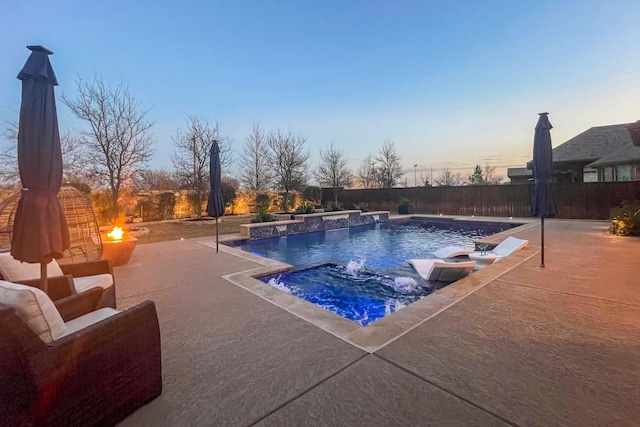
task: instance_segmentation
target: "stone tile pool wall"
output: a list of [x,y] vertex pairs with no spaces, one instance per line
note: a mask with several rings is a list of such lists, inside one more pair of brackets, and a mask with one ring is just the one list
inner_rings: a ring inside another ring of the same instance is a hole
[[288,220],[263,223],[245,224],[240,226],[242,237],[252,239],[263,239],[312,232],[345,228],[370,224],[389,222],[389,211],[367,212],[362,212],[358,210],[349,210],[343,211],[298,215],[294,215],[294,219]]

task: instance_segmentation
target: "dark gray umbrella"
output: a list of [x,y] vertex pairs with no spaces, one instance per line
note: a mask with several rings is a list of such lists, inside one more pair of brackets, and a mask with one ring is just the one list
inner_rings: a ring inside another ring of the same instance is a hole
[[60,258],[70,244],[68,224],[57,197],[62,181],[62,161],[54,89],[57,81],[48,57],[52,52],[41,46],[27,46],[32,52],[17,77],[22,81],[22,97],[19,120],[17,148],[19,170],[22,186],[21,197],[16,211],[13,228],[11,251],[12,256],[18,260],[31,263],[41,263],[41,287],[46,293],[47,289],[46,265],[54,258]]
[[533,177],[535,185],[532,201],[531,214],[533,216],[541,218],[541,266],[544,267],[544,217],[554,217],[557,211],[557,206],[552,184],[552,151],[550,131],[552,128],[548,118],[548,113],[540,113],[538,122],[535,128],[532,165],[533,167]]
[[218,218],[224,215],[225,209],[224,201],[222,196],[221,187],[221,167],[219,155],[219,149],[218,142],[214,141],[210,150],[210,191],[206,209],[209,216],[216,218],[216,252],[218,252]]

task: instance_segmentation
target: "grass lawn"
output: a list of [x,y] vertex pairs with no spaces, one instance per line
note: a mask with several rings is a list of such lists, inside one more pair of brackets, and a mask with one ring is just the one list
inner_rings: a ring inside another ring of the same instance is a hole
[[[139,226],[149,229],[150,233],[136,236],[139,244],[176,240],[208,236],[215,236],[215,221],[194,221],[176,220],[174,221],[150,222],[139,224]],[[236,216],[224,216],[219,224],[219,235],[240,233],[240,224],[251,223],[251,215],[238,215]],[[131,227],[136,227],[138,224],[127,224]]]

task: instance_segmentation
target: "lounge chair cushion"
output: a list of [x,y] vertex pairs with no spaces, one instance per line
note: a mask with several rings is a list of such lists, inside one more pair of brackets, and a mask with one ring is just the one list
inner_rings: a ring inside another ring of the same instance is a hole
[[[503,258],[527,246],[530,241],[509,236],[501,242],[492,250],[486,252],[489,253],[495,254],[498,259]],[[468,250],[460,246],[448,246],[432,252],[433,255],[438,258],[452,258],[458,256],[471,254],[472,253],[479,254],[482,252]]]
[[102,308],[88,313],[71,320],[65,323],[66,330],[59,338],[69,335],[87,327],[93,324],[108,318],[120,312],[116,309],[110,308]]
[[471,273],[476,264],[476,261],[456,262],[448,262],[437,259],[412,259],[408,261],[416,270],[422,278],[431,281],[439,281],[450,282],[458,280],[466,276]]
[[495,254],[498,258],[502,258],[507,256],[518,250],[522,249],[528,245],[529,241],[509,236],[494,248],[491,252]]
[[91,288],[98,287],[105,289],[113,285],[113,278],[111,274],[96,274],[98,275],[75,277],[73,278],[73,282],[76,292],[80,293]]
[[469,250],[464,248],[460,246],[446,246],[431,253],[437,258],[450,258],[472,254],[473,250]]
[[[4,279],[10,282],[38,279],[40,278],[40,263],[24,263],[13,258],[10,252],[0,253],[0,273]],[[54,277],[64,275],[60,267],[55,259],[47,264],[47,273],[48,277]]]
[[0,280],[0,302],[15,308],[18,315],[33,331],[41,339],[46,343],[50,343],[60,337],[66,330],[65,324],[61,316],[50,298],[41,290],[30,286],[12,283]]

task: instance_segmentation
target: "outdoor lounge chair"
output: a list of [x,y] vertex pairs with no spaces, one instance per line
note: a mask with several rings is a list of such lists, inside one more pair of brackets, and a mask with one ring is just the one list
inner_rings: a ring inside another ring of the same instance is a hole
[[[522,249],[528,245],[529,241],[509,236],[500,243],[493,249],[487,253],[496,255],[497,259],[499,259],[507,256],[518,250]],[[439,258],[451,258],[463,255],[469,255],[473,253],[481,253],[478,251],[471,251],[459,246],[448,246],[433,252],[433,255]]]
[[148,301],[121,312],[108,307],[92,311],[102,294],[99,288],[59,300],[54,304],[44,292],[30,286],[0,281],[0,395],[0,425],[7,426],[40,425],[79,426],[114,425],[139,408],[161,394],[162,388],[160,331],[154,302]]
[[429,281],[435,281],[452,282],[460,279],[471,273],[476,264],[476,261],[454,262],[448,262],[437,259],[412,259],[408,262],[414,267],[421,277]]
[[[99,304],[99,308],[104,307],[116,308],[115,280],[111,260],[105,260],[91,261],[73,264],[59,265],[54,258],[47,266],[48,284],[48,294],[53,301],[76,293],[80,294],[94,287],[99,287],[104,291]],[[9,252],[2,252],[0,256],[0,279],[15,283],[21,283],[39,288],[40,276],[40,264],[24,263],[14,259]]]
[[452,258],[460,256],[467,256],[473,252],[473,250],[469,250],[464,248],[460,246],[446,246],[431,253],[437,258],[443,259],[446,258]]

